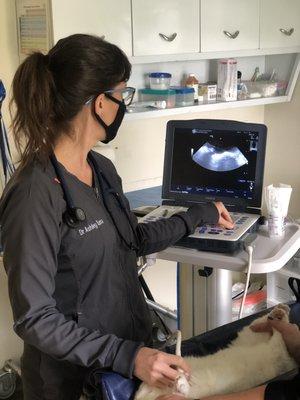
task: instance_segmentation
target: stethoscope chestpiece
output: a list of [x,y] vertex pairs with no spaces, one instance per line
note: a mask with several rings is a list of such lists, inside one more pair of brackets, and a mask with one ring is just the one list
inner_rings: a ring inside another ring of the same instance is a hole
[[86,216],[84,212],[81,208],[75,207],[71,208],[68,208],[65,212],[63,217],[66,224],[71,228],[77,228],[80,224],[80,223],[85,221],[86,220]]

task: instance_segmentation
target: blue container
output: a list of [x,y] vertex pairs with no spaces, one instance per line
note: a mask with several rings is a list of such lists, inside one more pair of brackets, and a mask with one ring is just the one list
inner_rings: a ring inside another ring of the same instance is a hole
[[152,72],[154,73],[149,73],[150,87],[151,89],[158,90],[165,90],[169,89],[172,75],[170,73],[162,72]]
[[175,96],[176,96],[175,100],[176,106],[190,106],[194,105],[194,88],[189,87],[173,86],[175,87],[170,87],[170,89],[175,90]]

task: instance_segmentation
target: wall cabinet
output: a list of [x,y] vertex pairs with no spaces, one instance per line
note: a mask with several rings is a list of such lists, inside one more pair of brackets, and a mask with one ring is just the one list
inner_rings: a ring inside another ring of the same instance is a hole
[[201,52],[222,51],[234,50],[259,49],[259,8],[260,0],[201,0]]
[[[300,0],[163,0],[99,0],[48,0],[52,10],[52,30],[54,43],[61,38],[74,33],[89,33],[99,35],[121,47],[134,63],[186,60],[193,60],[212,57],[217,58],[224,56],[236,56],[236,52],[242,51],[244,56],[288,52],[300,52]],[[29,2],[33,0],[15,0],[19,2]]]
[[[261,72],[275,70],[280,80],[289,81],[285,95],[272,98],[252,100],[230,104],[201,105],[201,110],[226,108],[244,105],[255,105],[283,101],[290,101],[300,69],[300,0],[151,0],[52,0],[15,0],[17,5],[18,26],[23,26],[23,40],[29,52],[20,55],[20,59],[32,51],[37,50],[36,45],[45,33],[55,43],[60,39],[74,33],[87,33],[105,37],[105,39],[121,47],[134,65],[131,83],[138,88],[145,86],[145,77],[150,71],[171,70],[171,64],[163,66],[161,62],[184,62],[184,68],[178,73],[173,73],[173,84],[179,84],[182,77],[190,72],[195,72],[201,81],[216,80],[216,75],[211,77],[206,73],[210,59],[214,60],[226,57],[248,58],[247,63],[253,71],[258,66]],[[152,111],[156,115],[172,115],[170,110]],[[260,65],[251,65],[250,56],[256,64],[256,56],[264,58]],[[38,14],[32,17],[32,7],[36,7],[39,3]],[[286,64],[285,57],[288,53],[294,59]],[[208,69],[216,70],[215,60]],[[38,22],[40,38],[37,38],[36,27]],[[25,17],[20,15],[20,8],[24,9]],[[197,112],[197,107],[191,106],[191,112]],[[49,46],[48,42],[41,50],[45,51]],[[42,26],[48,27],[43,32]],[[191,61],[199,61],[198,65]],[[19,45],[21,35],[19,30]],[[173,114],[180,112],[175,110]]]
[[[45,15],[48,37],[52,33],[53,43],[66,36],[76,33],[87,33],[105,37],[105,39],[121,47],[129,57],[133,65],[133,72],[130,84],[139,88],[145,85],[145,77],[149,72],[165,70],[172,73],[172,83],[177,84],[184,74],[195,71],[201,81],[216,80],[216,60],[225,57],[237,57],[244,78],[249,79],[256,67],[260,66],[260,72],[276,70],[280,80],[289,81],[286,95],[226,103],[219,102],[194,106],[134,113],[126,115],[123,134],[118,135],[115,144],[117,168],[122,173],[126,191],[161,184],[161,162],[163,155],[163,137],[161,133],[168,119],[181,117],[188,118],[199,117],[199,112],[226,110],[221,116],[236,118],[231,109],[290,101],[300,70],[300,0],[126,0],[15,0],[18,5],[27,5],[29,10],[36,3],[47,4]],[[26,21],[31,24],[31,30],[33,46],[30,50],[35,50],[36,36],[35,27],[30,12]],[[145,119],[160,117],[157,123],[145,130]],[[17,6],[18,26],[22,23]],[[247,118],[240,109],[238,118]],[[132,148],[128,139],[129,135],[135,144]],[[25,29],[24,37],[26,41],[28,33]],[[141,166],[138,172],[136,166],[138,162]],[[154,153],[148,150],[154,148]]]
[[104,36],[106,40],[116,44],[128,55],[131,56],[132,52],[131,25],[131,15],[130,0],[63,0],[51,0],[52,12],[52,18],[53,40],[55,44],[59,39],[74,33],[83,33],[94,34],[100,36]]
[[260,47],[263,49],[298,46],[300,45],[300,0],[261,0],[261,40]]
[[136,56],[166,54],[187,53],[200,52],[199,9],[199,0],[163,0],[154,0],[150,1],[146,0],[132,0],[132,7],[133,41],[133,55]]

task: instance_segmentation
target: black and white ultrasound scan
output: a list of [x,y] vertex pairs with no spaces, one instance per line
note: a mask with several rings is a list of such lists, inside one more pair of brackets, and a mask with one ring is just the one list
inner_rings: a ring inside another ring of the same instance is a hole
[[172,158],[171,189],[176,192],[202,194],[210,194],[251,199],[254,197],[254,191],[258,144],[258,132],[227,131],[191,129],[185,128],[177,128],[174,133],[174,142]]
[[200,149],[195,151],[192,147],[191,152],[192,159],[198,164],[204,168],[214,171],[231,171],[240,167],[248,163],[248,161],[239,148],[235,147],[228,148],[220,147],[214,145],[207,142]]

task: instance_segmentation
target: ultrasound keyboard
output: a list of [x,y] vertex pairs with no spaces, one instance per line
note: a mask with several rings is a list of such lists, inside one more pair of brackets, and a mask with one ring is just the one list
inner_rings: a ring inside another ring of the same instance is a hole
[[[261,215],[236,212],[231,212],[231,216],[235,226],[231,229],[226,229],[216,225],[204,225],[196,228],[195,232],[187,237],[181,239],[175,244],[185,247],[194,248],[200,250],[220,252],[233,252],[241,248],[243,237],[247,234],[256,230],[256,225]],[[177,213],[182,211],[186,211],[187,207],[163,205],[155,209],[140,220],[140,222],[146,223],[168,218]]]

